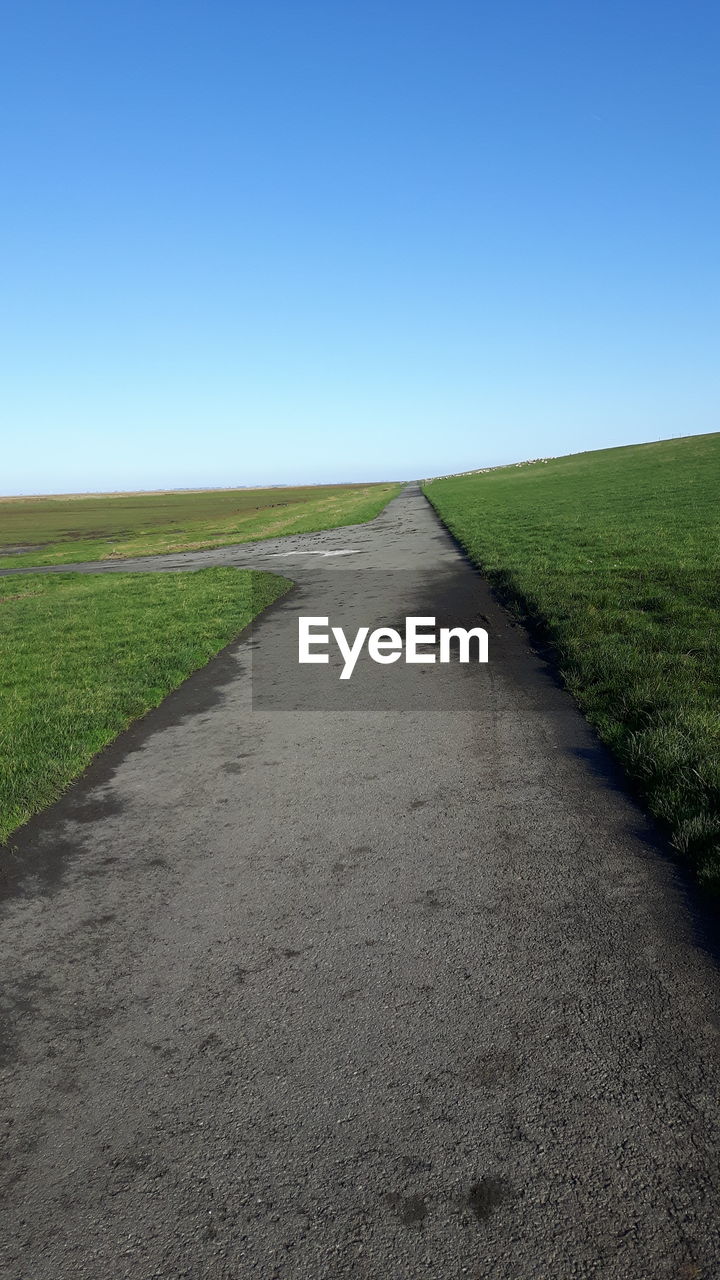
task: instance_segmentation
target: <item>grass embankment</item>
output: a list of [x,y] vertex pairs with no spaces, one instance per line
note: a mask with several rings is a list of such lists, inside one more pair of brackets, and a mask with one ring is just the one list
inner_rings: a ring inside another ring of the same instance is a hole
[[701,882],[720,890],[720,586],[720,434],[576,455],[427,483],[426,493],[444,522],[505,596],[542,627],[557,655],[563,677],[584,712],[621,761],[654,814],[669,830],[674,845],[695,863]]
[[97,753],[132,721],[160,703],[167,694],[232,640],[257,613],[292,586],[286,578],[257,572],[214,568],[186,574],[12,575],[0,579],[0,842],[33,814],[56,799]]
[[0,567],[40,566],[202,549],[299,533],[313,532],[367,521],[375,517],[401,488],[397,483],[380,484],[146,494],[92,495],[0,499]]

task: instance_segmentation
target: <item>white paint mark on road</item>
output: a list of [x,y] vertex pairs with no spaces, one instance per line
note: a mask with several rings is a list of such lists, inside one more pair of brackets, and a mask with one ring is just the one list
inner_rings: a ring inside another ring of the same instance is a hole
[[337,556],[341,556],[360,553],[358,549],[344,549],[342,550],[325,551],[315,550],[300,550],[271,553],[267,553],[269,557],[289,557],[303,555],[316,555],[324,557]]

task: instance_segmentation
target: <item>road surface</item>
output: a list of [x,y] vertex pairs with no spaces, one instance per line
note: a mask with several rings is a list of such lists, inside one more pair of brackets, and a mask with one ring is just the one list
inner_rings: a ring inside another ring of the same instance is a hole
[[[255,627],[108,749],[57,804],[18,833],[5,857],[0,916],[3,991],[0,1272],[7,1280],[321,1280],[571,1280],[715,1280],[720,1272],[720,1096],[718,982],[714,942],[687,885],[547,666],[453,545],[418,490],[411,487],[371,524],[269,543],[161,558],[164,569],[219,563],[275,568],[299,583]],[[287,655],[298,612],[390,625],[431,612],[487,626],[491,648],[488,666],[361,666],[342,692],[335,661],[300,685]],[[150,559],[100,566],[109,572],[159,567]]]

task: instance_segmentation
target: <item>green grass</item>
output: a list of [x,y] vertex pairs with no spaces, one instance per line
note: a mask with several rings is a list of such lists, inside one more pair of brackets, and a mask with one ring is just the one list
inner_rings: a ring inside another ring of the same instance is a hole
[[576,455],[427,483],[426,492],[440,517],[504,595],[537,624],[554,647],[564,679],[590,721],[618,757],[651,811],[669,831],[674,846],[693,861],[702,883],[720,890],[720,635],[720,434]]
[[288,580],[275,575],[224,568],[212,568],[192,573],[84,575],[69,573],[42,575],[11,575],[0,579],[0,842],[33,814],[56,799],[97,753],[132,721],[157,705],[173,689],[235,637],[254,616],[291,586]]
[[203,549],[297,533],[313,532],[367,521],[375,517],[401,488],[397,483],[170,493],[16,498],[0,498],[0,567],[40,566]]

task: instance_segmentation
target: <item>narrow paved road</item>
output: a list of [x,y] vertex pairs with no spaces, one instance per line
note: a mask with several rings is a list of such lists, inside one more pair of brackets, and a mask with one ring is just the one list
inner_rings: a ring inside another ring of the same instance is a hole
[[[720,1096],[718,978],[714,954],[690,894],[567,696],[456,550],[417,490],[409,489],[370,525],[242,548],[162,559],[163,568],[222,563],[275,567],[299,583],[255,628],[109,749],[59,803],[19,834],[5,868],[1,925],[3,998],[1,1275],[9,1280],[250,1280],[456,1280],[570,1280],[715,1280],[720,1273]],[[411,612],[485,623],[491,636],[489,665],[376,668],[365,661],[342,691],[335,662],[301,686],[287,659],[298,612],[393,626]],[[102,569],[157,568],[152,560]]]

